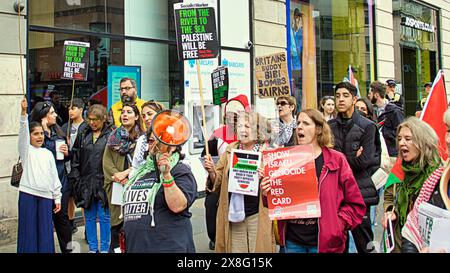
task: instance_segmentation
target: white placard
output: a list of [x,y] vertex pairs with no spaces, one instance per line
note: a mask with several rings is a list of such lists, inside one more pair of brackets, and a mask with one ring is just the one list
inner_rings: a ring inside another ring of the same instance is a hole
[[419,223],[419,228],[421,236],[425,246],[429,247],[430,252],[436,252],[443,248],[447,253],[450,253],[450,211],[442,209],[425,202],[424,202],[419,205],[418,219]]
[[122,205],[123,191],[123,186],[119,183],[113,182],[111,202],[111,204],[116,205]]
[[261,164],[261,158],[262,156],[260,152],[256,152],[250,151],[233,149],[231,153],[229,164],[230,165],[229,176],[228,192],[243,194],[245,195],[258,196],[259,184],[259,178],[257,169]]

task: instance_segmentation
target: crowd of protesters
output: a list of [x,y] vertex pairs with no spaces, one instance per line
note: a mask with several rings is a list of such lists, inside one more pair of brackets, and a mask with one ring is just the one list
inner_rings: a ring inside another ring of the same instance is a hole
[[[341,82],[335,86],[333,95],[324,96],[320,101],[319,109],[303,109],[297,114],[298,104],[294,96],[275,97],[274,104],[278,119],[271,121],[252,110],[247,97],[242,95],[229,99],[223,107],[223,125],[215,129],[208,143],[209,153],[202,152],[204,170],[207,174],[205,203],[207,232],[210,240],[210,248],[218,253],[242,253],[271,252],[300,253],[349,252],[352,245],[361,253],[375,252],[373,226],[376,216],[376,207],[382,199],[384,204],[382,227],[387,229],[388,221],[394,223],[395,252],[427,252],[424,242],[416,236],[418,205],[424,201],[449,211],[450,207],[448,183],[450,172],[449,165],[441,159],[437,151],[438,138],[432,127],[415,117],[404,118],[402,97],[395,92],[396,81],[388,80],[386,84],[376,81],[370,84],[370,91],[367,97],[359,98],[357,88],[348,82]],[[189,165],[185,164],[181,145],[163,149],[152,131],[152,122],[157,114],[165,110],[164,105],[156,101],[145,101],[137,98],[136,83],[132,78],[123,78],[120,82],[121,100],[114,104],[109,111],[100,103],[85,107],[82,100],[75,98],[66,110],[55,91],[51,101],[36,102],[28,117],[28,101],[22,100],[19,139],[19,150],[24,170],[19,187],[19,205],[18,252],[55,252],[53,234],[54,226],[62,253],[71,252],[72,233],[76,231],[74,216],[75,207],[82,208],[85,225],[85,235],[90,253],[143,252],[195,252],[190,207],[198,196],[197,182]],[[271,189],[270,179],[265,175],[263,164],[258,170],[259,190],[257,196],[230,193],[228,189],[232,150],[236,149],[257,152],[297,145],[312,145],[321,212],[321,217],[271,221],[268,213],[267,196]],[[388,173],[398,156],[406,176],[401,183],[377,188],[371,177],[381,168]],[[450,112],[446,111],[442,121],[447,127],[446,143],[450,149]],[[116,188],[123,189],[122,202],[118,204],[113,197]],[[424,102],[419,101],[417,111],[422,111]],[[97,235],[97,220],[100,225],[100,236]]]

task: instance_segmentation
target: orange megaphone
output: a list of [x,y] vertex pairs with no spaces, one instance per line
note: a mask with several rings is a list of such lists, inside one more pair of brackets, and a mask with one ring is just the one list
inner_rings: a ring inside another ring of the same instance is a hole
[[152,121],[151,130],[156,140],[161,143],[168,146],[178,146],[182,145],[189,140],[192,132],[190,124],[186,117],[179,112],[174,110],[163,110],[156,115]]

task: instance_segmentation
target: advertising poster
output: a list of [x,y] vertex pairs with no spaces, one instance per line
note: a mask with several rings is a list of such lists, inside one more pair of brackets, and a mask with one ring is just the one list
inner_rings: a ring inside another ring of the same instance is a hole
[[215,58],[218,54],[219,48],[217,36],[215,12],[214,8],[205,3],[175,3],[174,8],[175,22],[178,54],[179,60],[202,59]]
[[317,82],[316,59],[316,34],[314,16],[314,7],[309,1],[297,0],[291,0],[287,2],[289,6],[289,13],[287,17],[288,22],[287,35],[289,63],[290,82],[292,94],[297,99],[298,111],[306,107],[313,108],[317,108]]
[[89,67],[89,53],[90,43],[85,42],[73,41],[64,41],[64,48],[63,52],[64,56],[64,65],[63,70],[62,79],[68,79],[73,80],[86,81],[88,73]]
[[211,75],[212,84],[213,100],[213,104],[216,105],[220,105],[228,100],[229,83],[229,79],[228,68],[224,66],[219,66],[219,67],[215,69]]
[[267,198],[268,202],[269,216],[271,220],[307,218],[316,218],[321,216],[320,205],[318,193],[318,183],[315,168],[312,145],[298,145],[290,148],[281,148],[263,152],[263,158],[265,171],[265,175],[270,178],[271,190],[268,194]]
[[258,94],[260,98],[266,98],[284,96],[291,94],[289,81],[289,77],[287,67],[287,61],[286,54],[283,52],[259,57],[255,57],[255,69],[257,86]]
[[259,177],[257,169],[260,165],[261,161],[261,153],[257,152],[233,149],[231,155],[231,164],[229,174],[229,179],[228,192],[243,194],[245,195],[258,196],[259,184]]
[[136,80],[137,90],[137,94],[138,98],[141,98],[141,66],[114,66],[110,65],[108,68],[108,101],[107,110],[115,103],[121,100],[120,95],[120,80],[126,77],[131,78]]

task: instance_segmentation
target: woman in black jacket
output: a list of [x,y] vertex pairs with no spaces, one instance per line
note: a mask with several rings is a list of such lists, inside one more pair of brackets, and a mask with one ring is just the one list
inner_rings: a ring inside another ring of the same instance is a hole
[[87,120],[89,127],[82,131],[74,146],[74,157],[72,163],[72,170],[70,177],[74,186],[74,195],[77,207],[83,207],[86,220],[86,235],[90,253],[98,252],[98,244],[96,220],[98,217],[100,224],[100,252],[107,253],[109,248],[110,236],[110,217],[106,192],[103,188],[104,179],[102,161],[103,155],[108,137],[111,131],[111,126],[107,123],[106,118],[107,113],[105,107],[101,105],[94,105],[89,108]]

